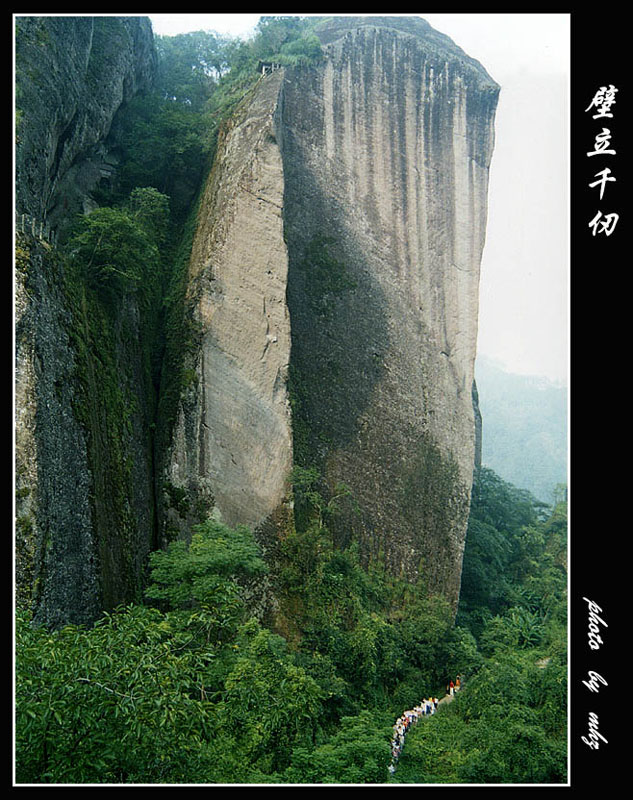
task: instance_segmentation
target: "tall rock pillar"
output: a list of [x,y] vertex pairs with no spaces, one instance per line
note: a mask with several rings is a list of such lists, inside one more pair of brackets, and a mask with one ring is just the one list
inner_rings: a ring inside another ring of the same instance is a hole
[[189,267],[186,309],[198,332],[198,345],[188,365],[192,379],[181,399],[165,469],[164,520],[166,531],[182,535],[183,516],[170,500],[180,489],[213,509],[213,513],[228,525],[246,524],[255,529],[265,524],[283,503],[287,493],[287,479],[292,466],[292,429],[286,384],[290,353],[290,326],[286,303],[287,253],[283,233],[283,174],[276,119],[279,91],[282,72],[262,80],[242,105],[224,131],[200,207]]
[[456,609],[476,450],[476,425],[472,391],[477,332],[479,269],[485,233],[488,177],[498,87],[482,67],[422,20],[401,18],[340,18],[319,28],[325,58],[319,65],[283,69],[261,79],[223,135],[201,207],[189,269],[187,307],[200,335],[187,364],[192,378],[182,395],[165,467],[165,525],[183,529],[182,509],[175,500],[191,490],[231,526],[241,522],[261,531],[284,507],[291,465],[319,468],[326,496],[342,482],[350,488],[359,511],[340,515],[333,529],[338,545],[358,540],[364,559],[383,558],[392,572],[425,581],[429,592],[444,594]]
[[321,30],[326,62],[319,69],[287,71],[283,92],[284,219],[289,255],[288,300],[292,327],[291,390],[296,401],[295,456],[304,466],[318,464],[332,490],[340,480],[348,485],[361,511],[341,518],[336,535],[343,545],[352,536],[360,540],[365,557],[383,556],[393,572],[425,580],[429,591],[443,593],[456,608],[476,448],[476,429],[472,392],[477,333],[479,270],[485,235],[488,179],[498,87],[482,67],[422,20],[384,18],[342,19]]

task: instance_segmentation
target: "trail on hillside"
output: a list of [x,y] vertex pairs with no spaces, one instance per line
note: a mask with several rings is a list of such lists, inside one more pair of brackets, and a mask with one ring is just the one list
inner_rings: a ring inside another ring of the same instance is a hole
[[411,728],[422,718],[433,715],[438,709],[440,705],[452,702],[455,698],[455,693],[462,688],[458,686],[449,690],[445,696],[438,700],[437,698],[425,698],[417,705],[414,708],[404,712],[396,721],[393,727],[393,736],[391,741],[392,757],[389,767],[390,774],[394,774],[400,756],[404,745],[406,735]]

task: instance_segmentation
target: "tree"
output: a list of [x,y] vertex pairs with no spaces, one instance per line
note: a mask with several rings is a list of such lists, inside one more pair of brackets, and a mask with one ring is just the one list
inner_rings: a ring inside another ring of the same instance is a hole
[[104,206],[81,218],[67,245],[68,250],[80,268],[86,282],[110,308],[114,308],[124,295],[130,292],[143,292],[144,286],[159,269],[159,249],[139,221],[134,220],[126,210]]
[[234,736],[247,761],[260,761],[267,771],[277,771],[287,765],[292,746],[298,744],[311,744],[318,726],[325,692],[313,678],[301,667],[296,665],[287,651],[285,640],[258,625],[252,620],[241,629],[236,645],[239,651],[239,656],[233,668],[226,677],[222,697],[222,710],[223,724],[228,734]]
[[156,551],[150,555],[151,581],[145,596],[176,612],[185,612],[181,616],[187,626],[194,624],[204,629],[206,641],[222,642],[234,635],[245,614],[242,589],[237,581],[243,579],[260,577],[268,571],[250,530],[242,525],[232,529],[210,518],[204,523],[193,527],[191,542],[177,541],[170,543],[166,551]]
[[[240,690],[252,680],[264,703],[271,702],[266,722],[265,748],[296,719],[317,717],[321,690],[303,670],[296,670],[290,658],[278,669],[277,656],[283,640],[265,632],[250,645],[248,625],[241,633],[242,649],[232,647],[244,617],[244,606],[236,579],[263,575],[265,568],[248,528],[230,529],[212,520],[196,528],[190,545],[175,541],[168,550],[151,555],[152,580],[147,594],[172,610],[130,605],[105,615],[91,628],[68,626],[54,633],[32,625],[31,614],[20,612],[17,619],[16,722],[17,779],[21,782],[197,782],[216,774],[214,740],[223,721],[238,719]],[[260,659],[267,647],[267,636],[272,644],[270,660]],[[254,731],[259,729],[260,715],[253,716]]]
[[284,43],[274,57],[274,60],[285,66],[299,66],[315,64],[321,61],[323,57],[323,53],[320,41],[314,34],[310,35],[304,35],[300,38]]
[[156,43],[158,55],[158,70],[156,88],[164,100],[189,106],[195,110],[200,110],[212,94],[219,79],[228,70],[227,48],[230,38],[214,32],[197,31],[173,36],[156,36]]
[[19,612],[16,623],[16,670],[15,683],[16,779],[21,783],[101,783],[183,781],[200,779],[204,772],[204,743],[213,735],[209,705],[201,695],[200,674],[205,665],[204,654],[184,647],[186,639],[174,633],[159,611],[132,605],[103,616],[92,629],[69,625],[53,633],[33,625],[29,613]]
[[328,742],[312,750],[300,747],[295,748],[292,755],[292,765],[285,771],[284,778],[288,782],[311,783],[366,783],[379,784],[386,783],[388,779],[388,767],[391,759],[390,742],[392,719],[383,713],[362,710],[357,716],[344,717],[338,732],[332,736]]
[[541,530],[543,505],[526,491],[518,489],[500,478],[491,469],[482,468],[473,487],[473,496],[464,553],[458,622],[469,627],[476,636],[480,635],[486,622],[516,605],[516,591],[523,577],[535,569],[544,550]]
[[132,217],[143,229],[155,244],[160,247],[164,243],[167,233],[169,221],[169,197],[161,193],[153,187],[137,187],[131,192],[128,203]]
[[296,39],[301,35],[302,23],[299,17],[275,16],[262,16],[257,25],[257,31],[253,46],[254,54],[259,58],[267,58],[280,51],[283,45]]
[[118,139],[123,154],[122,165],[119,176],[123,193],[129,193],[136,187],[152,187],[169,196],[172,214],[178,222],[184,219],[198,190],[207,166],[212,148],[213,126],[201,109],[163,99],[156,93],[135,96],[126,107],[125,112],[118,121],[119,128]]
[[349,500],[356,509],[357,505],[353,502],[351,489],[345,484],[341,482],[337,483],[327,499],[323,496],[321,488],[324,482],[322,476],[315,467],[304,468],[300,466],[295,466],[290,475],[295,503],[296,513],[299,518],[308,518],[319,529],[326,527],[329,520],[340,513],[345,499]]

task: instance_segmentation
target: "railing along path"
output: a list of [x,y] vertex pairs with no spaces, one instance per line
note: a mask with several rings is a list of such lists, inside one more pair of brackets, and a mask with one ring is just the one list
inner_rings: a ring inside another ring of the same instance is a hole
[[42,221],[35,218],[28,214],[16,214],[16,232],[31,236],[40,240],[46,241],[55,247],[57,244],[57,234],[48,223]]

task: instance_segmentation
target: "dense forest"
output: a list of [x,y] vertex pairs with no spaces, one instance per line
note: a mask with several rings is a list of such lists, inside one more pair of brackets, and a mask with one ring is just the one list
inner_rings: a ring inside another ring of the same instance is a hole
[[[28,604],[16,604],[15,769],[18,783],[243,783],[312,784],[335,783],[564,783],[567,778],[567,519],[564,487],[549,506],[483,467],[476,477],[464,558],[460,604],[456,620],[444,598],[428,594],[423,570],[417,584],[391,575],[379,557],[363,565],[355,541],[336,546],[329,528],[343,507],[356,502],[344,485],[335,497],[325,499],[318,470],[297,466],[290,477],[294,495],[295,526],[281,543],[278,563],[272,576],[251,531],[206,519],[192,526],[189,544],[179,539],[151,553],[145,582],[135,602],[105,614],[92,626],[67,625],[53,631],[33,624]],[[189,375],[170,360],[170,341],[188,336],[178,311],[200,187],[212,163],[218,136],[235,107],[258,80],[258,60],[294,64],[318,62],[322,51],[308,19],[263,17],[253,40],[241,41],[206,32],[156,38],[160,66],[153,90],[136,98],[118,115],[116,134],[123,150],[118,182],[103,184],[97,210],[79,217],[59,254],[71,303],[90,328],[82,347],[99,348],[104,401],[111,424],[125,428],[126,418],[120,395],[108,391],[108,338],[113,336],[117,308],[128,293],[136,294],[142,314],[148,392],[157,418],[173,414],[169,382],[186,382]],[[392,723],[402,711],[430,695],[445,696],[447,683],[459,673],[464,686],[452,702],[411,730],[395,773],[390,775]],[[268,573],[293,629],[273,630],[251,616],[248,601],[251,584]],[[85,358],[85,391],[91,391],[89,360]]]
[[[299,480],[307,521],[284,545],[282,577],[285,601],[293,606],[298,630],[292,637],[273,632],[248,616],[243,594],[249,579],[266,570],[249,529],[232,530],[211,521],[196,527],[190,545],[178,541],[151,556],[151,580],[143,601],[105,615],[93,628],[68,626],[53,632],[31,626],[28,611],[19,612],[17,624],[17,775],[19,782],[78,783],[557,783],[566,781],[566,507],[563,500],[547,509],[485,469],[478,480],[465,553],[462,600],[456,625],[444,600],[426,595],[423,578],[416,586],[390,577],[378,562],[367,571],[360,566],[353,544],[343,551],[333,548],[321,499],[303,475]],[[457,674],[464,676],[464,687],[452,703],[411,730],[395,775],[389,776],[391,728],[395,717],[425,696],[444,696],[447,681]]]

